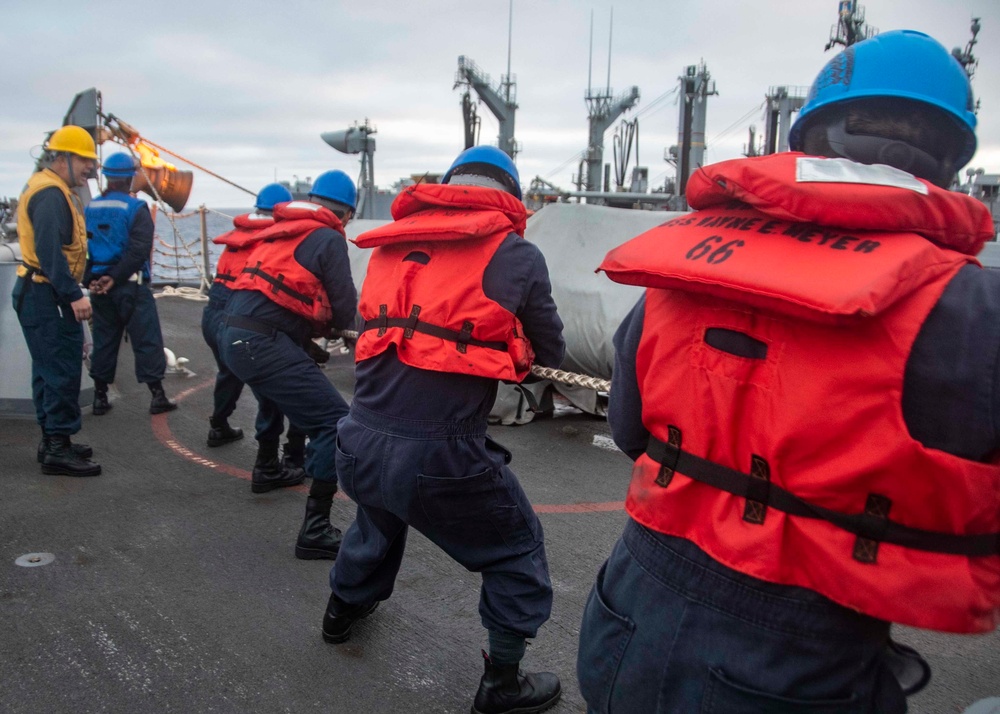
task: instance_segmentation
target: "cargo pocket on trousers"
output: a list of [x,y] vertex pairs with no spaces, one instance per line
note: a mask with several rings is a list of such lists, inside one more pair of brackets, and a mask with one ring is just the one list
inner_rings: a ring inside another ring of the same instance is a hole
[[602,592],[607,564],[605,561],[600,570],[585,608],[581,629],[579,654],[577,666],[580,690],[588,705],[590,711],[606,714],[610,711],[610,697],[613,690],[623,656],[635,629],[635,624],[628,618],[613,611],[606,601]]
[[356,464],[356,457],[347,453],[342,450],[340,439],[337,437],[336,444],[335,466],[337,473],[337,477],[341,487],[348,496],[357,503],[354,479]]
[[710,672],[710,681],[700,710],[701,714],[731,714],[735,712],[742,714],[859,714],[868,710],[861,706],[857,694],[845,699],[804,700],[784,697],[755,690],[745,685],[736,683],[730,680],[719,670],[713,668]]
[[496,503],[496,499],[492,468],[471,475],[454,477],[441,477],[418,474],[417,479],[419,501],[426,516],[433,525],[450,525],[467,521],[477,521],[486,517]]

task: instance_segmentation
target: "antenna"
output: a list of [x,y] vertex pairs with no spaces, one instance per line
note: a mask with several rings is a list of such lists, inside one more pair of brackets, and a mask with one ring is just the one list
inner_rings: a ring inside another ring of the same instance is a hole
[[608,67],[606,89],[606,93],[610,95],[610,85],[611,63],[612,42],[613,26],[613,6],[611,10],[609,25],[609,44]]
[[587,96],[590,96],[592,91],[591,89],[592,85],[591,78],[592,80],[592,67],[593,45],[593,11],[592,9],[590,21],[590,42],[589,47],[588,70],[588,81]]
[[[507,74],[508,80],[511,75],[511,58],[512,36],[512,24],[513,0],[510,0],[509,5],[509,21],[508,44],[508,53]],[[508,83],[506,98],[510,100],[510,87]]]

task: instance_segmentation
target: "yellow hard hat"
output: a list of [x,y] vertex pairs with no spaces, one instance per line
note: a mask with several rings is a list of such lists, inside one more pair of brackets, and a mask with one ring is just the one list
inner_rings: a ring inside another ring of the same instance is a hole
[[73,125],[66,125],[53,132],[44,148],[48,151],[59,152],[68,152],[89,159],[97,160],[96,146],[93,138],[90,133],[81,127]]

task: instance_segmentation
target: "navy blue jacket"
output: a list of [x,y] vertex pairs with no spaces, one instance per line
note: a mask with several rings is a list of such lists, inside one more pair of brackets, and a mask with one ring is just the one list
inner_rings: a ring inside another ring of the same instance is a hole
[[60,303],[67,304],[83,298],[83,293],[81,287],[71,273],[62,247],[73,243],[73,217],[71,208],[61,190],[53,186],[38,191],[29,201],[27,211],[34,233],[35,250],[42,273],[50,282]]
[[[354,402],[374,411],[390,416],[414,420],[458,421],[487,418],[496,397],[499,381],[482,377],[425,370],[408,366],[399,361],[393,347],[385,352],[357,364]],[[485,295],[516,315],[520,320],[535,352],[537,365],[558,368],[564,356],[565,344],[562,334],[563,325],[551,295],[551,285],[544,257],[537,246],[511,233],[500,245],[484,272],[483,287]]]
[[[902,402],[904,420],[912,437],[926,446],[972,460],[985,461],[1000,447],[1000,272],[969,265],[962,269],[950,282],[918,334],[906,366]],[[637,382],[635,361],[644,321],[645,300],[641,298],[624,320],[614,336],[616,352],[608,417],[615,443],[633,460],[645,451],[649,435],[641,420],[642,401]]]

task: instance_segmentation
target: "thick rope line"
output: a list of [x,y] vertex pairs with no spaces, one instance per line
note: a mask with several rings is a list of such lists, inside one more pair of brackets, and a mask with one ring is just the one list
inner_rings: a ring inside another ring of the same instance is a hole
[[182,286],[178,287],[165,286],[160,292],[154,294],[154,298],[171,297],[178,297],[191,300],[200,301],[206,301],[209,299],[207,294],[202,293],[199,288],[186,287]]
[[[610,392],[611,382],[603,379],[557,369],[533,365],[530,373],[541,378],[565,384],[587,388],[602,392]],[[348,330],[339,330],[336,334],[350,340],[357,340],[359,336],[358,331]]]

